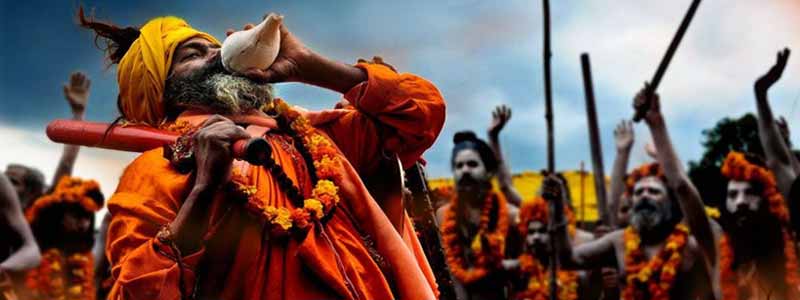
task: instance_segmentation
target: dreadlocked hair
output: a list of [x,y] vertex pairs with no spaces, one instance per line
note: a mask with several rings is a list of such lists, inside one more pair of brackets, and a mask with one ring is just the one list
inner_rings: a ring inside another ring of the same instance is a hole
[[[95,45],[100,49],[106,52],[106,57],[111,64],[118,64],[133,43],[140,35],[140,31],[134,27],[119,27],[108,22],[98,21],[94,18],[93,13],[88,17],[84,14],[84,8],[80,6],[78,12],[78,21],[80,26],[87,29],[93,30],[95,34]],[[101,39],[106,44],[101,46]]]

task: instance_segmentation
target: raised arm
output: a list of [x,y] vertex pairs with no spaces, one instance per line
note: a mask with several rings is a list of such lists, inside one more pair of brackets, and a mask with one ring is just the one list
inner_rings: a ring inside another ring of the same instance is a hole
[[639,92],[634,100],[634,107],[638,110],[644,107],[646,103],[650,102],[650,109],[646,112],[645,120],[650,130],[655,145],[657,159],[664,171],[670,191],[675,193],[687,223],[692,234],[699,243],[707,258],[708,267],[715,265],[717,254],[709,220],[706,215],[703,202],[695,187],[690,181],[674,148],[667,130],[665,121],[660,110],[660,100],[657,94],[648,99],[647,94],[648,84]]
[[780,79],[785,68],[790,54],[790,49],[786,48],[777,53],[777,60],[767,73],[762,76],[755,82],[754,86],[758,115],[758,121],[759,137],[765,152],[768,166],[776,176],[776,180],[779,188],[784,197],[788,197],[791,186],[800,169],[800,164],[792,154],[781,133],[772,112],[767,96],[769,88]]
[[520,194],[516,190],[513,185],[511,172],[504,158],[499,141],[499,134],[510,119],[511,117],[511,109],[504,105],[496,107],[492,114],[492,122],[488,128],[487,133],[489,140],[489,144],[496,156],[498,162],[497,177],[501,191],[509,202],[519,207],[522,201]]
[[[10,256],[0,263],[0,275],[7,271],[18,272],[33,268],[39,265],[41,258],[40,252],[30,228],[22,213],[17,195],[13,187],[7,177],[2,173],[0,173],[0,211],[0,223],[6,223],[11,232],[15,235],[14,239],[21,241],[21,246],[10,254]],[[9,241],[7,239],[12,237],[4,237],[0,239],[1,240]]]
[[611,183],[608,200],[608,210],[611,222],[610,226],[616,226],[617,222],[617,214],[625,188],[625,178],[631,150],[634,140],[635,135],[631,121],[624,120],[619,123],[614,131],[614,135],[616,148],[616,155],[611,176]]
[[[85,108],[88,100],[91,81],[87,78],[85,74],[80,72],[73,72],[70,77],[70,82],[63,87],[65,97],[70,106],[73,120],[84,120]],[[76,145],[64,144],[62,155],[55,172],[49,188],[48,193],[52,192],[60,179],[64,176],[68,176],[72,173],[74,164],[78,155],[80,147]]]
[[554,175],[548,175],[543,182],[542,195],[549,203],[550,215],[550,222],[549,227],[561,267],[568,269],[592,269],[597,267],[613,265],[615,260],[613,243],[614,233],[606,235],[598,239],[585,243],[573,248],[571,240],[568,234],[567,225],[567,220],[564,214],[564,208],[566,199],[562,192],[564,190],[560,185],[563,183]]

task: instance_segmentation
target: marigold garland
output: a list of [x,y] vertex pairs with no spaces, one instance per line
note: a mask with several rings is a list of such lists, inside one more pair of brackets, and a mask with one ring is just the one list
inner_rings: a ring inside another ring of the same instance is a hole
[[325,218],[340,201],[339,186],[342,180],[340,172],[342,164],[338,151],[334,143],[312,126],[309,120],[280,99],[275,99],[275,108],[281,115],[286,117],[289,122],[291,129],[297,133],[312,157],[317,180],[310,196],[303,201],[302,208],[296,208],[292,209],[284,207],[267,206],[263,199],[259,199],[256,195],[258,190],[255,186],[245,184],[248,179],[234,171],[232,178],[233,191],[248,202],[247,206],[250,211],[262,217],[270,226],[271,232],[276,235],[287,235],[293,230],[303,231],[309,228],[310,224]]
[[682,259],[683,251],[688,241],[689,231],[685,224],[679,223],[667,238],[665,245],[653,258],[647,260],[641,246],[640,235],[630,226],[624,230],[623,236],[624,248],[624,259],[626,275],[626,284],[621,295],[624,300],[646,299],[655,300],[668,300],[670,290],[673,284]]
[[79,205],[88,212],[96,212],[100,208],[98,203],[89,195],[94,194],[100,194],[100,188],[98,183],[93,180],[83,180],[76,177],[64,176],[59,182],[53,192],[47,195],[37,198],[31,206],[26,210],[25,215],[28,222],[33,223],[38,217],[42,210],[53,205],[66,203]]
[[[522,274],[527,281],[527,286],[526,290],[520,292],[515,295],[514,299],[521,300],[549,300],[550,277],[549,270],[542,265],[539,260],[529,254],[524,254],[519,257],[520,270]],[[558,295],[557,299],[562,300],[573,300],[578,299],[578,271],[572,271],[558,270],[557,275]]]
[[[471,284],[485,277],[492,271],[499,267],[505,253],[505,240],[509,224],[506,200],[501,193],[492,192],[487,194],[482,208],[478,232],[473,239],[470,247],[472,251],[472,267],[468,267],[464,254],[464,245],[461,245],[457,220],[458,200],[456,194],[451,201],[451,206],[446,210],[441,230],[447,263],[453,276],[464,284]],[[497,219],[495,228],[489,228],[492,211],[496,212]]]
[[726,234],[723,234],[720,239],[719,244],[720,256],[720,260],[719,264],[720,268],[720,279],[723,299],[739,299],[738,294],[738,284],[737,277],[732,267],[734,258],[732,248]]
[[[785,201],[778,189],[774,174],[766,168],[749,162],[743,153],[735,151],[731,151],[726,158],[721,169],[721,174],[730,180],[753,182],[759,184],[762,188],[762,199],[766,199],[769,211],[780,223],[784,248],[785,268],[785,282],[787,286],[787,299],[800,299],[800,292],[798,288],[800,281],[797,273],[798,267],[796,247],[790,229],[789,212]],[[731,269],[735,254],[726,234],[720,241],[721,259],[720,263],[723,294],[738,295],[736,273]]]
[[36,268],[27,272],[25,279],[25,285],[33,300],[48,300],[52,299],[73,300],[95,300],[94,274],[94,269],[93,256],[91,252],[81,253],[76,253],[65,257],[60,250],[53,248],[42,253],[42,257],[41,264]]

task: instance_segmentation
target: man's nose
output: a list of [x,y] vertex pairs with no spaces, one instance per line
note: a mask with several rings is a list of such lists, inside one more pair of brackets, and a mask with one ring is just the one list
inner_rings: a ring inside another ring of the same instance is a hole
[[207,54],[207,60],[209,63],[213,62],[221,56],[221,48],[209,48]]
[[745,208],[747,207],[746,198],[742,193],[739,193],[734,199],[734,205],[738,208]]

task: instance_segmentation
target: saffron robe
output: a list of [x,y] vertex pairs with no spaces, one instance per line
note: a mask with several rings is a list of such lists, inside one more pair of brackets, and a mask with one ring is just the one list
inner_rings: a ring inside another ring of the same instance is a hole
[[[314,126],[334,141],[342,158],[340,193],[342,199],[329,221],[322,226],[313,226],[306,234],[282,239],[269,237],[269,229],[241,206],[232,205],[229,193],[219,192],[215,195],[209,214],[209,229],[203,248],[194,253],[184,253],[180,268],[168,247],[154,238],[160,227],[173,220],[193,185],[191,175],[177,173],[162,156],[161,148],[145,152],[126,168],[115,193],[107,204],[112,217],[108,231],[106,254],[112,266],[113,286],[108,299],[176,299],[194,292],[196,299],[434,299],[438,293],[434,277],[407,216],[402,216],[406,226],[395,228],[362,183],[361,177],[374,176],[380,157],[386,153],[396,153],[405,168],[411,166],[435,140],[444,125],[445,104],[440,92],[429,82],[412,74],[399,74],[384,65],[360,63],[356,66],[368,73],[368,79],[343,95],[350,104],[346,108],[304,113]],[[256,196],[272,206],[294,208],[269,171],[237,160],[232,167],[258,189]],[[274,159],[302,191],[309,192],[312,184],[304,162],[288,140],[268,133],[266,137],[272,146]],[[388,266],[383,273],[365,245],[365,235]],[[277,127],[274,119],[264,118],[258,126],[248,126],[248,132],[268,131]]]

